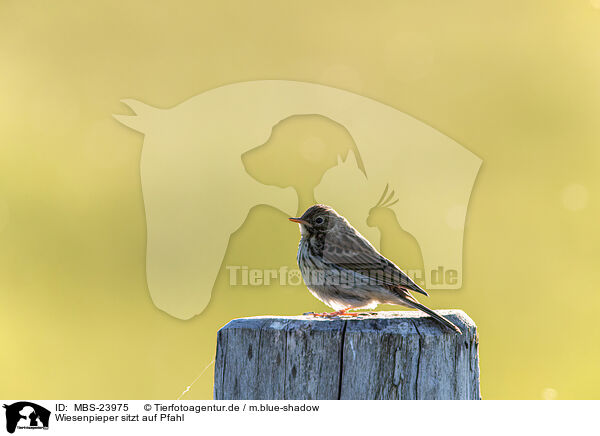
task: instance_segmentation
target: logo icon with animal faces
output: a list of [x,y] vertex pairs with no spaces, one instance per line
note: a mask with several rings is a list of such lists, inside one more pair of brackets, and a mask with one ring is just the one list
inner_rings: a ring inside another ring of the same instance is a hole
[[[465,220],[471,191],[482,161],[473,153],[433,128],[394,108],[348,91],[312,83],[280,80],[267,80],[231,84],[204,92],[170,109],[158,109],[137,100],[122,100],[136,113],[132,116],[114,115],[119,122],[145,135],[140,166],[147,227],[146,273],[149,290],[156,306],[177,318],[186,319],[202,312],[208,303],[231,236],[244,222],[251,208],[260,205],[269,205],[292,217],[312,202],[328,204],[344,216],[385,255],[389,255],[428,289],[459,289],[462,285],[462,251]],[[310,132],[309,125],[319,131],[318,135]],[[290,149],[290,141],[299,146]]]
[[21,401],[8,405],[2,405],[6,410],[6,428],[9,433],[14,433],[16,429],[48,429],[51,412],[45,408],[34,403],[25,401]]

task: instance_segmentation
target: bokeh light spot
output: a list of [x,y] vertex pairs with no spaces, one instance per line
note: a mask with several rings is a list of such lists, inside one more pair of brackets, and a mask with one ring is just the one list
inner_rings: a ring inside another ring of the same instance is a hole
[[563,205],[566,209],[573,211],[581,210],[587,207],[588,199],[588,191],[586,187],[582,185],[578,184],[571,184],[562,189],[561,197]]

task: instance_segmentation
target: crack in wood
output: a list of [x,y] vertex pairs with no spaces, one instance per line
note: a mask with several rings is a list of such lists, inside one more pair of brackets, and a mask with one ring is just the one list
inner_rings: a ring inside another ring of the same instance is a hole
[[346,332],[347,325],[347,321],[344,321],[341,333],[340,353],[339,362],[339,370],[338,391],[337,400],[341,399],[342,387],[343,376],[344,364],[344,352]]
[[419,337],[418,347],[417,362],[416,371],[415,384],[415,388],[414,399],[419,399],[418,394],[419,379],[420,373],[420,368],[422,349],[422,339],[423,339],[419,330],[414,320],[412,320],[412,323]]

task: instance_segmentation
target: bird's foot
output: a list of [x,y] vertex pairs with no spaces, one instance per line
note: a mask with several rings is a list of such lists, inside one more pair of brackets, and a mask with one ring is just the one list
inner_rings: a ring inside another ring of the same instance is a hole
[[311,313],[312,316],[316,317],[320,317],[331,318],[341,316],[358,316],[361,314],[356,312],[350,313],[346,312],[350,309],[345,309],[337,311],[328,313],[327,312],[321,313]]

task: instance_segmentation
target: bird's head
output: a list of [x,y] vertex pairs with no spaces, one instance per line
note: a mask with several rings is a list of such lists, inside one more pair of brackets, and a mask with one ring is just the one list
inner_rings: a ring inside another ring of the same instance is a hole
[[300,218],[289,218],[290,221],[298,223],[300,227],[301,234],[304,236],[319,233],[326,233],[338,224],[339,222],[345,220],[334,209],[327,205],[317,204],[306,210]]

